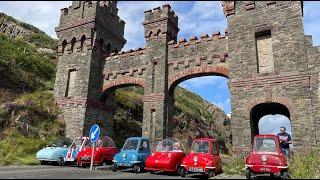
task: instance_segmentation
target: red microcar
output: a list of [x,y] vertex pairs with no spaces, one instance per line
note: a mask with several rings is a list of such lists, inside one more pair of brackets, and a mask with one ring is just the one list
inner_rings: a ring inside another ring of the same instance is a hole
[[147,157],[146,161],[146,165],[145,169],[152,172],[152,173],[160,171],[169,172],[175,172],[179,173],[179,170],[182,160],[185,156],[185,150],[183,144],[178,139],[174,138],[166,138],[165,140],[159,141],[156,147],[156,149],[152,154]]
[[[103,165],[104,163],[108,164],[112,164],[112,160],[115,154],[119,152],[118,148],[117,150],[113,140],[107,136],[103,136],[98,139],[95,143],[95,148],[93,158],[93,165]],[[77,163],[78,167],[83,167],[90,166],[91,162],[92,150],[92,142],[87,144],[86,145],[78,154],[77,157]]]
[[199,173],[204,175],[208,178],[214,177],[216,174],[220,174],[222,172],[221,157],[219,156],[219,152],[217,143],[215,139],[211,138],[199,138],[194,140],[191,147],[191,151],[182,161],[180,172],[181,177],[185,177],[188,174],[192,174]]
[[246,173],[246,177],[249,179],[254,176],[258,176],[264,175],[281,177],[285,179],[289,178],[288,171],[288,165],[286,156],[281,151],[278,137],[275,135],[267,134],[261,135],[262,134],[254,136],[251,152],[247,156],[245,160]]

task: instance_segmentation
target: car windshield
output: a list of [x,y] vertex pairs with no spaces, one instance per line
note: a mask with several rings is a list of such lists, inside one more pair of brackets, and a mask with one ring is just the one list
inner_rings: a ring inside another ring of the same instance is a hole
[[254,142],[254,151],[257,152],[277,152],[275,139],[273,138],[256,138]]
[[159,141],[156,147],[156,151],[159,152],[184,152],[184,148],[182,143],[177,139],[173,138],[169,138],[165,139],[161,141]]
[[[95,147],[115,147],[115,143],[114,142],[111,138],[107,136],[102,136],[104,137],[100,137],[95,143]],[[85,145],[85,147],[92,147],[93,141],[92,143],[89,139]]]
[[67,147],[71,145],[72,141],[71,139],[67,138],[60,138],[62,139],[57,139],[51,142],[48,146],[51,147]]
[[138,145],[139,141],[138,139],[130,139],[126,140],[126,141],[123,147],[123,150],[136,150]]
[[207,141],[195,141],[192,143],[191,152],[194,153],[209,153],[209,142]]
[[81,137],[83,138],[79,138],[75,139],[71,145],[71,148],[76,149],[80,149],[82,145],[85,146],[90,143],[90,142],[87,137]]

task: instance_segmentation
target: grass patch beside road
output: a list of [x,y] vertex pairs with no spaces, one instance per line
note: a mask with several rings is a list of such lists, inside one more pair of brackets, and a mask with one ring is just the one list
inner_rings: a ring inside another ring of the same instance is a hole
[[4,133],[6,134],[6,138],[4,140],[0,141],[0,166],[15,165],[35,165],[39,164],[39,162],[36,158],[36,152],[47,145],[49,140],[50,141],[52,140],[52,138],[43,139],[43,140],[39,138],[29,138],[16,131],[12,130],[8,130]]
[[244,166],[245,168],[244,161],[245,161],[242,157],[238,156],[224,155],[222,155],[223,168],[223,172],[228,175],[245,175]]
[[289,173],[293,179],[319,179],[320,177],[320,146],[316,148],[308,151],[302,154],[297,155],[293,156],[289,165]]

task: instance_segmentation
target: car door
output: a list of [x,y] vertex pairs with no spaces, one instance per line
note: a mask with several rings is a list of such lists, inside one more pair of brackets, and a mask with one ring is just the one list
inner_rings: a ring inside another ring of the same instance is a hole
[[149,157],[150,153],[150,147],[149,140],[145,139],[142,139],[140,142],[138,150],[138,154],[139,153],[141,158],[142,164],[145,164],[145,162],[148,155]]
[[211,144],[212,148],[211,146],[211,157],[213,157],[213,158],[216,163],[216,172],[221,172],[222,169],[221,158],[219,155],[219,151],[217,143],[211,142],[212,146]]

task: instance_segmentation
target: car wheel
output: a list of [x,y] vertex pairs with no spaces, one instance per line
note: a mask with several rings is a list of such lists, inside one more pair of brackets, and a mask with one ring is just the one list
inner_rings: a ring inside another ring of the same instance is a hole
[[65,163],[64,159],[61,157],[57,160],[59,161],[57,162],[59,166],[63,166]]
[[45,161],[40,161],[40,164],[42,165],[46,165],[49,164]]
[[77,166],[80,167],[84,166],[83,165],[81,161],[79,162],[77,162]]
[[251,179],[251,170],[248,168],[247,167],[245,174],[246,174],[246,178],[249,179]]
[[136,173],[140,173],[142,168],[141,167],[140,165],[134,165],[134,172]]
[[210,170],[208,173],[208,178],[211,178],[215,176],[215,171],[214,170]]
[[181,177],[185,177],[186,176],[186,172],[184,168],[182,167],[180,167],[179,173]]
[[114,172],[118,171],[117,170],[117,166],[114,164],[113,163],[112,170]]
[[288,172],[283,172],[281,178],[284,179],[290,179]]

